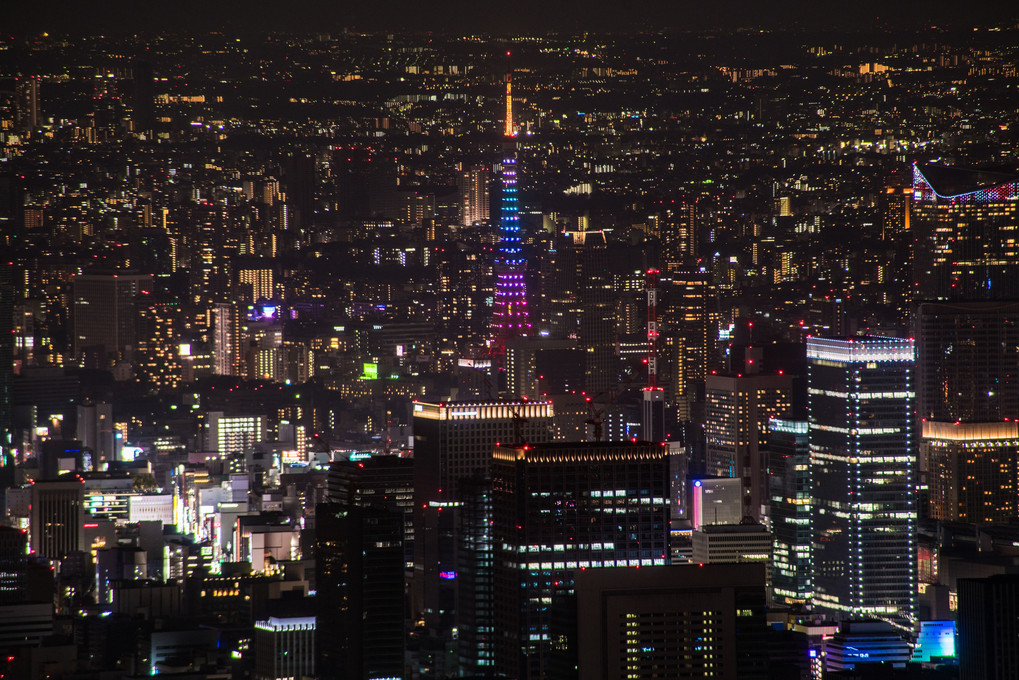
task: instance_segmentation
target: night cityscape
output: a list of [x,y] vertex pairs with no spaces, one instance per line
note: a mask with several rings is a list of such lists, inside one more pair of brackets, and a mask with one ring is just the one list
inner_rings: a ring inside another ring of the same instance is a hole
[[531,22],[465,4],[442,13],[407,3],[310,12],[308,3],[239,6],[195,3],[138,13],[116,0],[106,16],[46,0],[0,26],[0,680],[127,680],[157,675],[183,680],[638,680],[1019,679],[1019,9],[989,4],[967,17],[938,3],[926,18],[904,8],[826,11],[781,1],[772,15],[756,5],[692,6],[686,23],[651,0],[624,7],[527,4]]

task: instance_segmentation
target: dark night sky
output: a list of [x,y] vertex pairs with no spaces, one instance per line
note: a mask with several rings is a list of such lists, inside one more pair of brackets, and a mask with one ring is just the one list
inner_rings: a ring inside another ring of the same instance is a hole
[[888,25],[895,28],[917,28],[931,24],[964,26],[1007,23],[1019,21],[1019,3],[1014,0],[979,0],[975,2],[932,0],[927,2],[884,0],[527,0],[496,2],[482,0],[334,0],[88,0],[73,2],[66,0],[6,0],[0,33],[66,32],[107,33],[196,32],[221,29],[231,34],[280,30],[335,32],[346,27],[364,30],[423,30],[458,32],[474,30],[544,32],[550,30],[616,30],[632,28],[728,28],[733,27],[863,29]]

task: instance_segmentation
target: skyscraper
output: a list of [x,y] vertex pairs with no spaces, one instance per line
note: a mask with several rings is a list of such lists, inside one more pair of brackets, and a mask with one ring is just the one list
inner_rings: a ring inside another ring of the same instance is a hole
[[490,216],[489,168],[484,166],[473,166],[460,172],[458,176],[458,193],[460,205],[460,223],[466,226],[487,221]]
[[415,403],[413,407],[414,453],[415,562],[412,589],[412,610],[423,613],[430,624],[446,619],[451,628],[456,583],[454,579],[442,579],[441,575],[455,573],[458,539],[455,511],[463,499],[460,489],[460,482],[477,474],[487,475],[490,467],[493,448],[498,444],[510,444],[516,442],[541,443],[551,440],[554,411],[551,402],[521,401],[494,402]]
[[518,209],[516,151],[512,111],[511,74],[506,75],[506,112],[504,150],[501,173],[502,193],[500,210],[498,251],[495,262],[495,290],[493,310],[492,332],[493,350],[498,354],[502,353],[506,340],[517,337],[530,335],[531,326],[528,313],[526,289],[526,261],[523,255]]
[[497,447],[492,459],[492,485],[495,610],[496,672],[522,680],[547,676],[552,602],[572,592],[575,571],[603,567],[664,565],[670,562],[669,535],[670,504],[668,447],[662,444],[589,442]]
[[99,368],[106,368],[109,362],[125,358],[136,347],[138,339],[138,297],[152,291],[152,277],[148,275],[95,273],[76,276],[72,279],[72,303],[73,349],[75,357],[80,359],[86,351],[95,349],[102,364]]
[[30,133],[38,127],[39,121],[38,96],[39,79],[36,75],[16,78],[15,91],[16,95],[15,108],[15,126],[18,131]]
[[744,515],[761,521],[763,508],[767,512],[767,476],[766,445],[769,419],[785,414],[792,408],[792,377],[784,374],[724,375],[708,375],[705,382],[705,428],[707,472],[711,475],[737,477],[743,479]]
[[789,603],[802,603],[808,600],[812,591],[810,561],[811,534],[810,527],[811,492],[807,422],[774,418],[769,423],[768,454],[770,519],[774,540],[772,571],[772,583],[776,601]]
[[912,226],[915,233],[914,268],[915,298],[923,300],[1019,300],[1019,241],[1015,236],[1019,215],[1019,174],[934,165],[914,166]]
[[681,269],[661,273],[658,316],[661,338],[659,353],[664,363],[659,375],[667,375],[667,382],[663,382],[667,398],[674,406],[675,417],[682,422],[694,418],[694,405],[697,400],[697,387],[702,384],[714,361],[714,327],[717,320],[715,293],[710,273],[701,269]]
[[346,506],[336,503],[316,505],[317,622],[318,677],[329,680],[368,680],[404,677],[404,584],[403,519],[401,513],[367,507]]
[[914,295],[914,332],[917,338],[918,410],[924,421],[920,463],[930,489],[930,514],[938,519],[977,522],[1005,521],[1015,514],[1016,485],[1014,420],[1019,419],[1019,248],[1015,235],[1019,227],[1019,175],[943,166],[913,166]]
[[615,315],[616,299],[609,270],[609,252],[605,232],[598,230],[565,232],[556,235],[549,256],[549,274],[552,278],[548,320],[552,337],[558,339],[575,339],[584,359],[584,388],[590,395],[604,392],[616,386],[619,372],[615,352]]
[[827,338],[807,337],[809,434],[812,511],[814,605],[839,617],[877,617],[905,627],[916,621],[917,596],[916,551],[917,506],[915,482],[916,450],[913,372],[915,356],[913,340],[881,337]]

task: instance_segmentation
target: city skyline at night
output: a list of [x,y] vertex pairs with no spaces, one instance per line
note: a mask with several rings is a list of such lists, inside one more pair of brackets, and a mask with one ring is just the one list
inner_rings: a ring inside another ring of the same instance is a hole
[[872,677],[967,680],[1009,665],[1013,650],[987,631],[1009,630],[1019,530],[1019,17],[1011,6],[833,7],[790,0],[769,5],[696,3],[336,6],[223,5],[56,10],[55,1],[20,7],[0,35],[0,644],[0,677],[123,680],[160,675],[198,680],[381,680],[646,678],[825,679]]

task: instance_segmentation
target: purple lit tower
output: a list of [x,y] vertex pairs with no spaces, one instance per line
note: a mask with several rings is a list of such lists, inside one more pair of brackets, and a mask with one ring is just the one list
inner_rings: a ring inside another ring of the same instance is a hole
[[504,157],[502,163],[502,193],[499,229],[500,237],[494,267],[496,278],[495,286],[491,349],[494,354],[504,354],[506,340],[530,335],[531,327],[528,316],[525,274],[527,261],[522,257],[517,192],[515,140],[512,113],[511,74],[506,75],[506,117],[504,149]]

